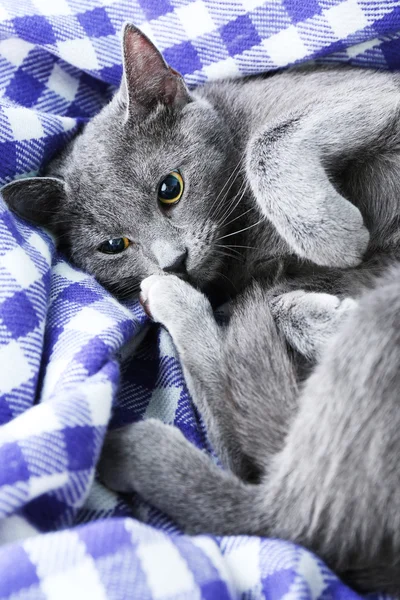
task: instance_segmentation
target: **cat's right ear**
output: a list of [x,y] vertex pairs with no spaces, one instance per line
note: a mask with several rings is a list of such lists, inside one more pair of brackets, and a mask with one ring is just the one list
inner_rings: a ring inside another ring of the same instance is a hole
[[61,179],[50,177],[34,177],[14,181],[4,186],[1,190],[1,194],[11,211],[26,220],[37,225],[44,226],[53,231],[56,232],[58,220],[57,217],[61,203],[66,197],[65,183]]
[[180,109],[191,100],[189,92],[181,75],[167,64],[159,51],[146,35],[133,25],[126,23],[123,33],[123,49],[124,69],[120,92],[121,98],[128,108],[128,114],[145,117],[159,105],[168,106],[175,109]]

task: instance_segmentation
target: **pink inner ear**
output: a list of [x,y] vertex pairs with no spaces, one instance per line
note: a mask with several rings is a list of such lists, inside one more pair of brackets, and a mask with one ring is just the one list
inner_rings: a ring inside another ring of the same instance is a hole
[[163,74],[167,71],[168,67],[159,51],[149,39],[140,31],[130,26],[126,27],[124,38],[125,68],[130,77],[138,79],[145,77],[149,79],[154,76]]
[[185,85],[179,73],[167,65],[162,55],[151,41],[139,30],[133,26],[127,25],[124,34],[124,65],[131,111],[137,105],[149,111],[158,103],[181,106],[187,101],[188,97]]

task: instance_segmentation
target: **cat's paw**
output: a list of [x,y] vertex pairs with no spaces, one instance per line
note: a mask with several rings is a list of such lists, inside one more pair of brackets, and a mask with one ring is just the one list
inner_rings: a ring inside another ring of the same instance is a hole
[[152,275],[141,282],[141,286],[140,301],[145,310],[153,320],[163,325],[173,334],[174,330],[181,325],[189,326],[190,323],[200,320],[205,311],[210,314],[211,310],[209,302],[203,294],[182,279],[174,275]]
[[130,425],[124,428],[115,430],[108,433],[105,439],[101,455],[97,467],[97,472],[101,481],[110,489],[116,491],[124,493],[128,493],[133,491],[133,489],[130,475],[134,466],[134,457],[135,451],[134,442],[132,434],[134,425]]
[[[320,223],[314,231],[315,235],[314,243],[315,247],[310,254],[310,259],[317,264],[324,266],[342,267],[343,268],[354,267],[360,264],[370,242],[370,234],[364,223],[363,217],[359,209],[340,195],[334,189],[326,192],[325,204],[321,209]],[[323,235],[319,236],[319,228],[323,231]]]
[[274,298],[271,303],[271,311],[278,327],[284,335],[290,345],[301,354],[310,359],[317,359],[328,341],[337,331],[342,324],[357,305],[356,301],[350,298],[342,299],[330,294],[309,292],[298,290]]

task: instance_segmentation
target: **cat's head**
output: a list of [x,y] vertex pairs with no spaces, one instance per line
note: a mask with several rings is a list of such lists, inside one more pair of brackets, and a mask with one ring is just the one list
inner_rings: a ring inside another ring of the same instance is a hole
[[224,232],[223,215],[228,213],[220,201],[229,190],[229,177],[234,166],[229,130],[208,101],[193,98],[180,75],[168,66],[154,45],[135,27],[127,25],[123,35],[124,75],[120,89],[112,101],[85,127],[83,131],[49,167],[44,177],[16,181],[3,188],[2,194],[10,208],[24,218],[52,230],[75,264],[94,275],[98,280],[119,294],[130,294],[143,278],[162,269],[188,274],[189,280],[202,287],[215,277],[224,258],[218,250],[218,239]]

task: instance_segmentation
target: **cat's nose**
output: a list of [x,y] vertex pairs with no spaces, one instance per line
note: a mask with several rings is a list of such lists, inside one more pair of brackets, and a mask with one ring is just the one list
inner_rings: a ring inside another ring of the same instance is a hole
[[186,248],[177,247],[165,241],[157,241],[152,244],[151,249],[154,256],[159,266],[164,272],[183,275],[187,273],[186,266],[188,252]]
[[176,274],[182,274],[182,275],[187,273],[186,264],[187,254],[188,254],[186,249],[184,252],[175,257],[171,263],[164,266],[161,268],[166,272]]

